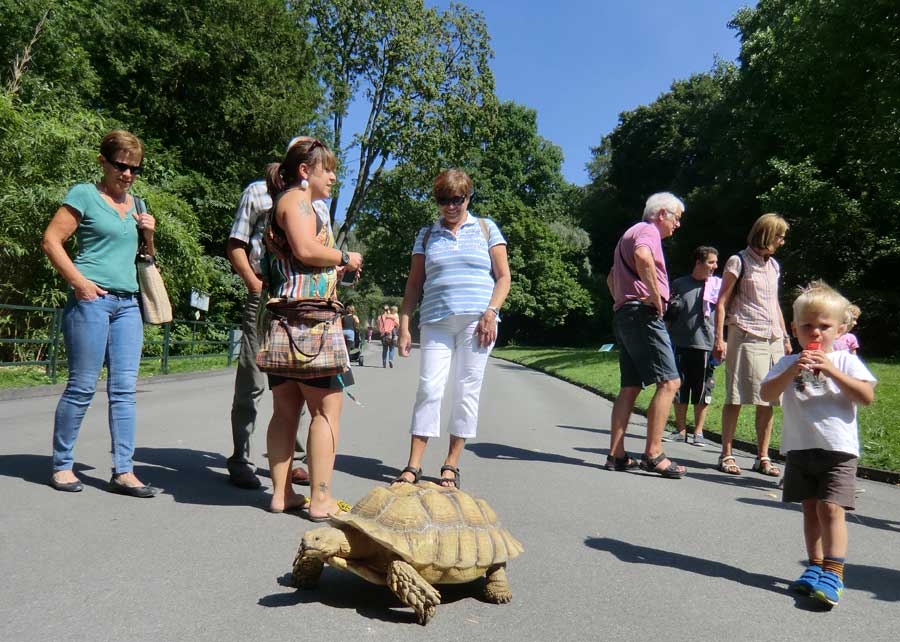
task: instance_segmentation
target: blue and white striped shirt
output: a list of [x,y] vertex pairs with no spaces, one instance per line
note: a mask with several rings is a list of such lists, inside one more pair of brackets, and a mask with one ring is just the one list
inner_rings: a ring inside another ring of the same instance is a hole
[[490,302],[494,286],[489,249],[506,241],[496,224],[491,219],[485,219],[490,239],[486,239],[477,217],[467,212],[467,217],[455,235],[437,221],[430,228],[427,251],[421,246],[428,226],[420,230],[413,247],[413,254],[425,254],[425,278],[423,290],[423,299],[420,310],[420,324],[433,323],[450,315],[463,314],[479,314],[485,311]]

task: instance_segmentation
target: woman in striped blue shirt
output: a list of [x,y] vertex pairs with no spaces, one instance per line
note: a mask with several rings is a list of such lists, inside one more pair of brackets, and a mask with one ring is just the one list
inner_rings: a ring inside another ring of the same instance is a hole
[[459,459],[467,439],[476,436],[479,398],[487,358],[496,339],[500,310],[508,294],[511,280],[507,257],[506,241],[494,221],[473,216],[467,209],[472,193],[472,181],[464,172],[455,169],[443,172],[435,178],[433,191],[440,213],[438,221],[420,230],[413,248],[410,271],[400,312],[399,352],[401,356],[408,356],[411,349],[410,318],[420,297],[421,360],[418,390],[412,416],[409,462],[393,483],[417,482],[421,474],[421,460],[430,437],[440,436],[440,408],[451,365],[455,359],[454,390],[449,426],[450,438],[449,450],[441,470],[441,484],[460,487]]

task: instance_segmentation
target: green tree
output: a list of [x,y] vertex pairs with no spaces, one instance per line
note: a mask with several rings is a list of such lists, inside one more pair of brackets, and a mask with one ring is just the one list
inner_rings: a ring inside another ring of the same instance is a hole
[[[537,134],[536,111],[511,102],[500,104],[489,135],[459,153],[469,159],[463,167],[473,179],[476,194],[469,209],[476,216],[486,216],[497,222],[507,239],[513,280],[504,318],[503,337],[527,340],[553,340],[551,330],[562,326],[575,315],[589,313],[592,307],[590,295],[585,287],[590,273],[586,255],[588,243],[587,234],[576,225],[574,217],[581,197],[581,191],[566,184],[561,173],[562,154],[559,148]],[[434,172],[434,159],[421,166],[406,163],[386,172],[373,190],[359,220],[359,233],[367,245],[365,278],[372,278],[390,293],[402,293],[408,271],[410,251],[419,228],[436,220],[438,212],[430,196]]]
[[[342,243],[368,201],[372,189],[382,177],[389,161],[430,166],[450,149],[461,149],[489,114],[494,102],[493,77],[488,64],[492,54],[483,16],[455,3],[444,11],[425,7],[423,0],[309,0],[314,45],[318,58],[318,66],[325,84],[332,143],[354,169],[349,171],[353,188],[337,238]],[[362,100],[369,110],[364,130],[353,135],[348,150],[357,150],[355,159],[344,153],[346,134],[344,123],[352,102]],[[335,192],[330,207],[333,222],[341,193]]]

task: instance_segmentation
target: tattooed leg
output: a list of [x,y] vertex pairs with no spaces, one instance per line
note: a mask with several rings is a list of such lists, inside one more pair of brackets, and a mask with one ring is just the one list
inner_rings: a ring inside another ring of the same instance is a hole
[[309,508],[310,516],[319,517],[336,513],[338,509],[337,500],[331,495],[331,483],[339,432],[339,421],[343,397],[340,390],[330,390],[302,385],[311,417],[307,449],[309,470],[313,492]]

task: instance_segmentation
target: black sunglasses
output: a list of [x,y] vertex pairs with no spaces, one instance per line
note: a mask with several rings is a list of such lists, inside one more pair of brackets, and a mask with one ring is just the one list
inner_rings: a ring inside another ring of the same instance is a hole
[[132,175],[137,176],[141,174],[144,168],[141,165],[135,166],[120,162],[112,160],[105,156],[103,158],[118,171],[123,173],[128,170],[131,170]]
[[460,206],[464,203],[467,198],[466,196],[457,196],[453,197],[442,197],[436,198],[436,203],[440,206],[447,206],[451,205],[456,206]]

